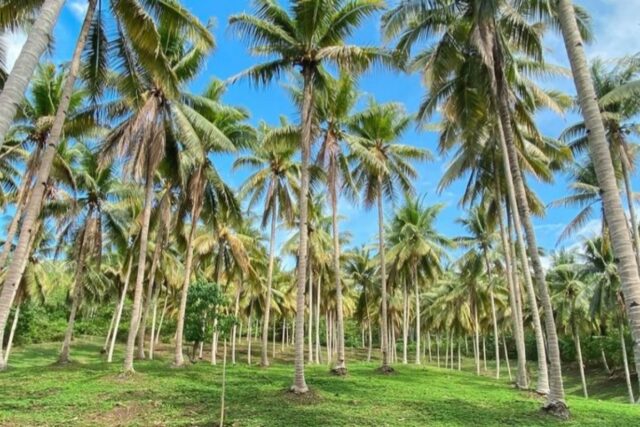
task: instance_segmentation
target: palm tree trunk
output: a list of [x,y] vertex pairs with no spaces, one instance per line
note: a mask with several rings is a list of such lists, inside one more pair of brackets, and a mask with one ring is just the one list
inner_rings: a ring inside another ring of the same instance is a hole
[[381,181],[379,178],[377,200],[378,218],[378,229],[380,268],[381,292],[381,297],[382,301],[381,308],[382,313],[381,320],[382,327],[381,336],[382,368],[383,371],[390,371],[387,340],[388,336],[387,328],[388,324],[387,307],[386,271],[385,243],[384,240],[384,222],[383,199],[381,185]]
[[[34,185],[26,209],[16,248],[6,273],[3,287],[0,296],[0,335],[4,334],[5,327],[14,298],[25,269],[31,238],[42,209],[42,202],[53,162],[60,139],[80,65],[82,53],[88,35],[97,0],[91,0],[76,44],[58,108],[47,141],[47,147],[44,152]],[[7,130],[15,114],[18,105],[22,100],[26,87],[40,56],[48,44],[51,31],[64,0],[46,0],[40,10],[40,14],[30,32],[26,43],[0,95],[0,145],[4,140]],[[5,368],[4,359],[0,345],[0,371]]]
[[[197,194],[192,202],[191,217],[191,222],[189,234],[187,242],[187,252],[185,262],[185,269],[178,316],[176,335],[174,362],[175,366],[184,366],[183,345],[183,338],[185,317],[189,286],[190,284],[194,250],[193,243],[201,208],[200,202],[200,198]],[[140,272],[140,267],[138,271]]]
[[436,336],[436,349],[437,365],[439,369],[441,364],[440,357],[440,339],[438,333]]
[[[154,195],[153,191],[155,170],[152,170],[148,160],[145,182],[145,195],[140,236],[140,243],[138,257],[138,261],[131,318],[126,347],[125,352],[125,356],[123,369],[126,374],[134,374],[134,365],[133,367],[135,344],[141,317],[141,310],[144,279],[146,265],[148,238],[152,206]],[[147,153],[147,161],[150,155]]]
[[327,360],[329,364],[331,361],[331,343],[330,338],[331,340],[330,333],[330,313],[327,309],[325,316],[325,328],[326,342]]
[[586,398],[588,398],[586,379],[584,369],[584,365],[581,348],[580,338],[578,333],[574,331],[574,340],[576,348],[577,359],[580,373],[581,380],[584,396]]
[[320,345],[320,315],[321,293],[321,283],[322,275],[318,274],[317,283],[316,295],[315,322],[315,355],[316,363],[321,364]]
[[627,224],[619,194],[608,144],[604,127],[578,27],[572,2],[571,0],[558,0],[558,15],[565,45],[571,66],[581,109],[588,132],[589,147],[601,191],[601,197],[618,267],[632,338],[636,371],[640,373],[640,277],[628,231]]
[[416,319],[416,355],[415,364],[421,364],[421,315],[420,294],[417,271],[417,267],[414,261],[412,268],[413,283],[414,282]]
[[302,121],[301,150],[302,148],[299,199],[299,234],[300,238],[298,252],[297,281],[295,348],[295,376],[292,391],[299,394],[308,392],[304,374],[304,327],[305,291],[307,275],[308,240],[308,209],[309,187],[309,167],[311,142],[313,138],[313,107],[314,91],[313,82],[315,70],[306,65],[302,71],[303,77],[303,98],[301,115]]
[[20,313],[21,304],[17,304],[16,308],[14,312],[14,315],[7,344],[5,351],[4,357],[4,361],[5,365],[7,364],[10,356],[13,341],[18,322],[19,317]]
[[332,221],[333,255],[332,259],[333,263],[334,277],[336,293],[337,335],[337,364],[331,371],[339,375],[345,375],[347,372],[345,356],[344,339],[344,314],[340,262],[340,249],[338,215],[338,200],[336,184],[336,180],[332,179],[329,187],[332,215]]
[[309,278],[308,299],[308,308],[309,318],[307,334],[308,336],[308,358],[310,364],[314,362],[313,332],[314,304],[313,301],[313,272],[311,267],[308,273]]
[[156,241],[156,247],[155,247],[148,279],[147,290],[141,321],[138,329],[137,344],[137,358],[141,359],[145,359],[144,345],[146,332],[146,325],[150,307],[152,303],[152,299],[156,272],[163,244],[164,228],[163,230],[164,224],[160,224],[160,229]]
[[476,369],[476,374],[480,376],[480,341],[479,332],[478,313],[478,309],[477,304],[475,301],[473,304],[474,322],[473,326],[474,330],[474,358]]
[[162,312],[155,337],[154,340],[155,341],[154,345],[156,346],[159,344],[161,335],[161,331],[163,323],[164,318],[165,318],[168,299],[168,294],[165,298]]
[[432,363],[432,353],[431,340],[431,336],[429,331],[427,334],[427,339],[428,357],[429,363]]
[[621,345],[622,358],[625,374],[625,378],[629,397],[631,405],[635,403],[633,390],[630,373],[627,355],[626,344],[624,336],[624,328],[621,323],[619,330]]
[[[528,388],[528,381],[526,369],[526,352],[520,302],[519,287],[514,280],[517,269],[515,262],[515,256],[512,251],[511,238],[511,234],[510,229],[508,235],[504,223],[503,211],[501,199],[500,183],[496,180],[497,199],[499,208],[498,219],[503,250],[505,257],[505,264],[508,288],[509,288],[509,299],[511,311],[512,327],[516,347],[517,357],[517,373],[516,386],[523,390]],[[511,216],[507,214],[508,221],[511,222]],[[509,356],[505,355],[506,359]]]
[[101,355],[107,352],[108,346],[115,322],[115,317],[116,319],[118,305],[115,306],[110,322],[107,334],[101,351]]
[[223,364],[222,375],[221,398],[221,407],[220,420],[219,425],[224,427],[225,407],[225,401],[226,379],[226,373],[227,351],[227,341],[226,336],[223,342]]
[[[236,363],[236,341],[237,325],[238,324],[234,323],[232,329],[232,364],[235,365]],[[240,299],[240,288],[236,292],[235,304],[234,309],[234,319],[238,319]],[[240,337],[241,340],[241,334]]]
[[458,366],[458,371],[461,371],[461,356],[460,343],[458,340],[457,346],[457,350]]
[[152,305],[153,307],[152,312],[151,329],[149,341],[149,360],[153,360],[154,356],[155,344],[155,337],[156,327],[157,313],[159,292],[160,286],[157,286],[152,297]]
[[272,323],[272,359],[275,359],[276,353],[276,320],[274,316]]
[[503,333],[502,337],[504,353],[504,358],[506,363],[508,375],[510,381],[512,380],[512,376],[511,372],[509,356],[506,341],[504,334]]
[[250,306],[249,317],[247,327],[247,364],[251,366],[252,348],[252,335],[253,311],[253,300],[250,304]]
[[[33,73],[39,62],[40,58],[49,45],[53,30],[65,2],[64,0],[45,0],[40,8],[38,16],[29,31],[27,39],[8,77],[0,94],[0,147],[4,143],[6,135],[17,111],[23,99]],[[90,23],[95,7],[95,0],[91,0],[89,7],[92,11],[87,13]],[[83,40],[82,47],[85,45]]]
[[264,310],[264,320],[262,334],[261,362],[261,366],[265,367],[269,366],[268,353],[268,328],[271,308],[272,290],[273,274],[275,255],[275,242],[278,208],[277,197],[274,197],[275,202],[271,216],[271,220],[269,246],[269,257],[267,275],[267,292]]
[[407,357],[407,344],[409,332],[408,330],[409,326],[408,314],[409,302],[406,280],[403,280],[403,325],[402,323],[403,331],[403,355],[402,364],[408,364]]
[[283,319],[282,324],[282,328],[281,335],[282,333],[281,342],[281,353],[284,353],[285,349],[286,335],[287,328],[286,325],[286,321],[287,320]]
[[495,301],[493,290],[493,274],[491,266],[486,248],[483,248],[483,253],[487,270],[488,277],[490,284],[490,299],[492,314],[492,319],[494,334],[494,346],[496,365],[496,379],[500,379],[500,365],[499,346],[499,342],[497,318],[496,312]]
[[127,292],[132,270],[133,260],[133,246],[130,250],[131,252],[128,258],[127,263],[128,264],[127,271],[125,276],[125,280],[117,310],[117,314],[115,323],[111,338],[111,341],[107,358],[107,362],[111,364],[115,346],[115,342],[117,337],[119,327],[123,309],[126,298]]
[[484,334],[482,337],[483,356],[483,369],[486,373],[488,369],[487,366],[486,346],[486,337]]
[[372,350],[373,344],[373,340],[372,325],[370,320],[368,320],[368,347],[367,358],[367,362],[371,361]]

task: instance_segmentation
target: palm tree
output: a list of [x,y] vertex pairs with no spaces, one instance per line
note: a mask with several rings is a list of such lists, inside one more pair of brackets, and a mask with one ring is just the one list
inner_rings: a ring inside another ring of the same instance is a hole
[[490,257],[490,253],[496,237],[496,221],[490,217],[490,212],[485,206],[477,205],[469,214],[467,218],[461,219],[458,221],[465,229],[469,234],[469,236],[458,238],[457,241],[466,246],[471,246],[476,248],[483,257],[490,290],[490,297],[494,338],[496,365],[496,378],[499,379],[500,369],[498,323],[495,306],[494,292],[493,288],[496,284],[494,280],[492,264]]
[[430,157],[429,152],[423,149],[402,144],[398,142],[411,125],[413,118],[405,113],[403,108],[398,104],[377,104],[372,100],[366,110],[354,116],[350,129],[353,135],[351,146],[350,160],[355,163],[353,174],[357,187],[362,189],[364,205],[370,209],[376,203],[378,212],[378,255],[380,263],[380,271],[382,306],[381,334],[382,372],[390,372],[389,358],[387,303],[387,282],[384,225],[384,200],[394,201],[399,190],[408,195],[414,191],[411,180],[416,178],[417,174],[410,161],[427,161]]
[[[421,323],[420,282],[425,280],[433,284],[442,272],[441,262],[446,255],[446,249],[452,247],[452,242],[435,229],[435,221],[444,205],[424,206],[422,200],[407,198],[404,205],[396,212],[390,223],[388,240],[390,247],[387,257],[391,261],[393,269],[397,271],[406,270],[414,287],[416,326],[416,351],[415,364],[421,364]],[[406,355],[406,338],[408,325],[404,324],[405,333],[404,346]]]
[[280,128],[271,129],[263,122],[259,127],[259,134],[257,147],[253,153],[240,157],[234,161],[233,168],[250,167],[257,170],[247,178],[240,190],[241,196],[249,197],[249,208],[251,208],[263,198],[263,212],[261,224],[264,228],[270,221],[269,250],[269,260],[267,274],[267,294],[262,334],[261,365],[268,366],[268,329],[270,313],[275,255],[275,244],[277,221],[281,219],[289,223],[293,221],[294,202],[292,194],[298,189],[299,166],[294,157],[297,150],[295,146],[288,142],[291,137],[296,138],[298,132],[290,127],[284,126]]
[[548,274],[548,280],[554,293],[553,297],[556,316],[559,324],[565,331],[573,337],[581,379],[584,397],[588,399],[588,395],[580,339],[580,332],[587,320],[588,308],[587,294],[589,289],[586,279],[585,269],[576,263],[573,254],[562,252],[553,255],[553,265]]
[[298,252],[297,281],[295,379],[292,391],[305,394],[308,390],[304,376],[304,294],[307,277],[307,212],[308,208],[305,202],[309,191],[309,167],[311,143],[314,138],[314,96],[316,88],[322,83],[325,64],[333,64],[350,72],[362,72],[375,61],[391,59],[386,55],[382,55],[379,49],[344,44],[345,40],[360,24],[367,17],[371,16],[383,7],[382,0],[303,0],[294,2],[288,11],[273,0],[255,0],[256,10],[255,15],[243,14],[231,16],[229,23],[240,35],[248,40],[254,53],[271,57],[268,61],[250,68],[235,78],[249,78],[253,83],[266,85],[284,72],[298,68],[303,80],[303,94],[300,109],[301,124],[300,147],[302,152],[299,197],[299,224],[301,240]]
[[333,278],[335,283],[336,295],[337,363],[332,369],[332,373],[345,376],[347,371],[344,347],[344,320],[343,297],[340,263],[340,251],[338,213],[338,188],[343,189],[342,193],[353,198],[356,192],[350,170],[344,144],[348,138],[348,124],[351,118],[352,111],[358,99],[358,94],[352,78],[345,73],[337,80],[329,78],[325,87],[320,93],[316,101],[319,120],[323,125],[322,132],[322,141],[316,162],[327,175],[327,187],[331,206],[332,218],[333,254],[332,258]]
[[572,0],[557,0],[557,12],[578,95],[580,107],[586,126],[589,130],[588,137],[590,154],[595,167],[599,185],[601,189],[605,216],[611,232],[611,239],[618,264],[624,300],[634,344],[634,351],[636,371],[640,371],[640,278],[632,244],[628,230],[628,225],[621,202],[610,150],[607,142],[606,131],[598,103],[598,99],[589,70]]

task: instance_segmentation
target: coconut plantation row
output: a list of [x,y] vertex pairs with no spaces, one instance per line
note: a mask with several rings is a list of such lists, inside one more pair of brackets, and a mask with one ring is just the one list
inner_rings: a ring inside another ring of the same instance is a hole
[[[590,5],[562,0],[256,0],[232,6],[173,0],[0,0],[0,210],[0,335],[0,425],[231,425],[235,426],[432,425],[636,425],[640,416],[640,240],[636,199],[640,95],[640,54],[599,59],[584,52],[599,36]],[[244,47],[221,61],[233,64],[232,74],[220,76],[208,64],[230,39]],[[389,101],[388,76],[414,83],[421,100],[414,109],[398,89]],[[551,243],[539,221],[556,222],[559,209],[570,212]],[[266,104],[276,120],[268,120],[245,105]],[[17,32],[25,35],[11,59],[9,42]],[[453,209],[437,196],[451,192]],[[551,41],[559,46],[552,61],[548,56]],[[564,130],[550,132],[548,116]],[[424,172],[436,175],[425,189]],[[556,181],[556,192],[539,191]],[[362,88],[373,79],[375,91]]]

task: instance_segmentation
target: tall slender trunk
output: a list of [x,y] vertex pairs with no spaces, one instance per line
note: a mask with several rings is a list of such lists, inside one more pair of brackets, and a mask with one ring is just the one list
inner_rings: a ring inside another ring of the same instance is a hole
[[144,347],[146,331],[146,325],[150,307],[152,304],[152,299],[156,272],[163,245],[164,226],[161,222],[157,237],[148,280],[146,296],[140,324],[138,329],[137,342],[137,357],[140,359],[145,359]]
[[625,378],[629,397],[631,405],[635,403],[633,389],[628,362],[626,344],[624,334],[624,328],[621,323],[619,330],[620,337],[622,358],[625,374]]
[[337,363],[332,372],[341,375],[345,375],[347,371],[345,358],[344,337],[344,317],[342,288],[340,264],[340,249],[338,215],[338,207],[337,184],[336,179],[333,179],[329,189],[332,214],[333,257],[332,258],[336,293],[337,341]]
[[301,146],[302,150],[299,198],[299,234],[300,238],[298,250],[297,282],[295,348],[295,373],[292,391],[296,393],[306,393],[308,389],[304,374],[304,312],[308,249],[308,213],[310,148],[313,137],[313,107],[314,91],[313,82],[315,70],[308,65],[303,67],[303,98],[301,115],[302,123]]
[[281,342],[281,352],[284,353],[285,349],[286,332],[287,328],[286,325],[286,321],[284,318],[282,322],[282,326],[281,335],[282,333]]
[[[38,64],[42,55],[49,45],[50,39],[55,25],[65,2],[64,0],[45,0],[40,8],[38,16],[30,29],[25,43],[8,77],[0,94],[0,147],[3,143],[16,113],[24,98],[24,95],[34,71]],[[87,13],[90,22],[93,15],[93,11]],[[95,9],[95,0],[92,5],[88,9]],[[83,39],[81,47],[85,45]]]
[[407,289],[407,285],[406,280],[403,280],[403,332],[403,357],[402,364],[408,364],[407,355],[407,344],[409,333],[408,329],[409,327],[408,313],[409,305],[409,301]]
[[183,338],[186,308],[189,287],[191,279],[191,274],[193,259],[193,241],[197,227],[197,223],[199,219],[201,207],[199,194],[195,198],[192,202],[191,217],[191,222],[189,234],[187,242],[187,252],[185,262],[185,269],[178,316],[176,335],[174,362],[174,366],[184,366],[183,345]]
[[108,346],[115,322],[115,320],[117,313],[118,306],[117,303],[115,308],[114,306],[114,310],[110,321],[107,334],[101,351],[101,355],[107,352]]
[[151,328],[149,340],[149,360],[153,360],[154,356],[155,344],[155,337],[156,327],[157,313],[159,292],[160,286],[156,286],[156,288],[152,297],[152,313]]
[[371,321],[369,319],[368,321],[368,345],[367,358],[367,362],[371,361],[372,350],[373,344],[373,337]]
[[309,318],[307,334],[308,336],[308,358],[310,364],[314,362],[313,332],[314,304],[313,301],[313,272],[310,266],[308,274],[309,283],[308,294],[308,308]]
[[132,313],[125,352],[125,356],[123,369],[125,373],[135,373],[134,366],[133,367],[135,344],[141,317],[141,310],[144,279],[146,264],[146,256],[149,230],[152,206],[154,195],[153,191],[155,170],[150,166],[150,152],[147,155],[147,168],[145,180],[145,195],[140,236],[140,243],[138,257],[138,261],[132,308]]
[[318,274],[317,281],[316,293],[315,324],[315,357],[316,363],[321,364],[320,338],[320,313],[321,295],[321,291],[322,275]]
[[508,351],[506,341],[505,335],[503,333],[502,337],[504,353],[504,357],[506,364],[508,374],[510,382],[512,380],[512,376]]
[[[21,305],[22,304],[18,303],[15,310],[11,328],[5,351],[4,357],[4,361],[5,365],[7,364],[10,356],[13,341],[19,318]],[[2,345],[1,341],[0,345]]]
[[[232,329],[232,364],[235,365],[236,363],[236,341],[237,325],[238,324],[234,323]],[[238,319],[239,310],[240,296],[240,290],[239,287],[236,293],[234,309],[234,319]]]
[[473,323],[474,333],[474,358],[476,369],[476,374],[480,376],[480,344],[479,329],[478,312],[478,308],[477,303],[478,302],[474,301],[473,305],[474,325]]
[[430,332],[427,332],[427,343],[428,355],[428,359],[429,363],[432,363],[432,353],[431,340],[431,336]]
[[418,280],[417,267],[415,261],[412,266],[412,274],[413,278],[415,295],[416,325],[416,355],[415,364],[421,364],[421,313],[420,296],[420,292]]
[[578,364],[580,373],[581,380],[584,396],[586,398],[588,398],[586,379],[584,369],[584,365],[581,348],[579,333],[578,334],[575,330],[573,334],[574,336],[574,341],[576,349],[577,359]]
[[332,362],[331,361],[331,349],[330,322],[330,313],[327,309],[325,316],[326,321],[325,324],[326,343],[327,359],[328,363]]
[[274,316],[272,323],[272,359],[274,359],[276,355],[276,320]]
[[[29,253],[29,243],[42,209],[42,202],[53,162],[61,136],[76,78],[79,71],[82,53],[89,31],[97,0],[90,0],[89,4],[74,51],[54,121],[47,139],[47,143],[25,213],[14,254],[6,273],[3,287],[0,296],[0,335],[4,334],[6,324],[15,295],[23,275]],[[18,104],[22,101],[26,87],[40,56],[48,44],[51,31],[64,0],[46,0],[30,32],[26,43],[0,95],[0,145],[4,141],[4,137],[15,114]],[[0,345],[0,371],[5,368],[4,359]]]
[[225,402],[226,380],[226,373],[227,351],[227,339],[225,336],[223,343],[223,362],[221,394],[221,407],[220,420],[219,425],[224,427],[225,407]]
[[250,306],[249,317],[247,327],[247,364],[251,366],[252,350],[252,334],[253,312],[253,300],[250,304]]
[[493,278],[493,273],[488,255],[487,249],[483,247],[483,253],[487,270],[487,272],[490,284],[490,299],[492,315],[492,319],[494,334],[494,348],[496,364],[496,379],[500,379],[500,366],[499,343],[498,328],[495,301],[493,290],[494,281]]
[[168,294],[165,298],[162,312],[155,337],[154,340],[155,341],[154,345],[156,346],[159,344],[161,335],[161,331],[163,323],[166,313],[167,304],[168,298]]
[[436,349],[437,365],[439,369],[440,367],[441,362],[440,359],[440,340],[439,335],[436,335]]
[[387,325],[388,327],[387,304],[386,268],[385,244],[384,239],[384,222],[383,199],[381,184],[381,178],[378,181],[377,197],[379,246],[380,269],[381,291],[381,297],[382,301],[381,308],[382,313],[381,320],[382,327],[381,336],[382,368],[384,370],[390,370],[388,352],[388,346],[387,342],[388,336]]
[[557,10],[565,45],[571,66],[581,109],[587,130],[590,152],[597,176],[607,223],[621,280],[622,289],[631,332],[636,371],[640,373],[640,276],[629,234],[627,224],[619,194],[605,130],[575,16],[572,0],[558,0]]
[[274,197],[274,206],[271,215],[271,220],[269,246],[269,257],[267,275],[267,292],[264,311],[264,320],[262,333],[261,366],[265,367],[269,366],[268,353],[268,329],[270,316],[272,293],[273,272],[275,256],[275,242],[278,208],[277,197]]
[[[511,311],[512,327],[516,347],[517,359],[517,369],[516,386],[520,389],[528,389],[528,381],[526,369],[526,350],[524,340],[524,334],[520,307],[519,287],[514,280],[517,271],[517,267],[515,261],[515,255],[512,251],[511,241],[511,232],[507,233],[504,222],[503,210],[501,200],[500,183],[496,179],[496,185],[498,205],[498,220],[503,250],[505,257],[505,264],[507,280],[507,284],[509,289],[509,299]],[[508,221],[511,222],[511,216],[507,214]],[[509,356],[505,355],[506,359]]]
[[484,334],[482,337],[483,358],[483,369],[486,373],[488,369],[487,366],[486,346],[486,337]]
[[128,258],[127,263],[128,264],[127,271],[125,276],[125,280],[117,310],[117,314],[111,338],[111,341],[108,353],[107,360],[108,364],[112,362],[113,353],[121,319],[122,313],[126,298],[129,283],[132,271],[133,259],[133,253],[134,249],[132,246],[129,250],[131,251]]

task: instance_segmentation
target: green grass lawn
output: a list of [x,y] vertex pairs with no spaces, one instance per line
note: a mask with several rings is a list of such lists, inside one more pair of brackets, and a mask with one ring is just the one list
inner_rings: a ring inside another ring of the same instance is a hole
[[[241,364],[227,367],[227,425],[240,426],[528,426],[547,425],[578,426],[636,426],[640,421],[640,407],[624,403],[624,389],[617,383],[592,390],[593,397],[588,400],[578,397],[579,385],[575,380],[568,381],[568,402],[573,415],[569,422],[554,420],[539,411],[543,400],[532,394],[515,390],[508,383],[508,379],[498,381],[488,376],[475,376],[468,364],[461,373],[429,366],[396,365],[397,374],[385,377],[375,371],[376,363],[349,363],[349,376],[341,378],[330,375],[326,366],[307,366],[307,381],[313,392],[312,397],[299,399],[285,391],[292,382],[293,369],[289,354],[267,369],[246,365],[243,354]],[[121,353],[116,354],[117,363],[107,365],[99,354],[100,344],[86,339],[75,343],[72,353],[75,362],[67,366],[51,365],[56,358],[58,344],[37,345],[15,349],[9,370],[0,374],[0,426],[80,425],[199,426],[217,425],[220,403],[221,365],[212,366],[206,360],[182,369],[170,368],[170,347],[163,348],[158,360],[136,362],[136,376],[127,379],[119,376]]]

